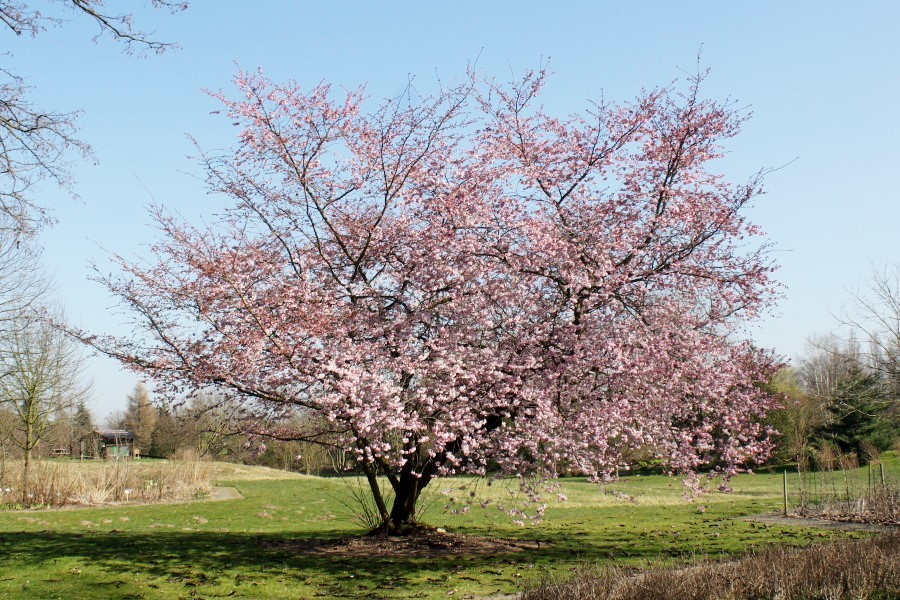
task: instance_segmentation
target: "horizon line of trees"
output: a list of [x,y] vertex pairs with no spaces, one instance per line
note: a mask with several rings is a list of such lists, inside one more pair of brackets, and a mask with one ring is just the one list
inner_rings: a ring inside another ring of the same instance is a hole
[[900,450],[900,262],[879,269],[873,268],[861,288],[850,293],[850,304],[836,317],[847,333],[843,338],[833,333],[809,338],[805,352],[794,365],[781,369],[770,382],[771,391],[783,394],[783,407],[770,415],[769,423],[783,434],[774,458],[776,462],[797,462],[800,468],[830,469],[841,456],[848,458],[850,463],[875,461],[881,452],[892,449]]
[[777,373],[770,384],[773,390],[784,395],[783,408],[773,412],[768,422],[783,434],[772,462],[796,462],[801,469],[831,469],[838,457],[845,456],[851,464],[863,464],[877,460],[881,452],[900,449],[900,412],[898,408],[898,380],[862,350],[862,345],[854,338],[843,340],[832,334],[811,339],[805,353],[796,366],[786,367]]

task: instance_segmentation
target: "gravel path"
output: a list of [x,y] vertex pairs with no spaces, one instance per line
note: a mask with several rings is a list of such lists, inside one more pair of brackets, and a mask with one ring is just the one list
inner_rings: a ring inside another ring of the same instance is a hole
[[787,517],[780,513],[767,513],[769,514],[756,515],[751,517],[747,517],[748,520],[772,524],[809,527],[816,527],[848,531],[864,531],[885,533],[898,531],[897,527],[886,525],[871,524],[831,520],[811,518],[793,517]]

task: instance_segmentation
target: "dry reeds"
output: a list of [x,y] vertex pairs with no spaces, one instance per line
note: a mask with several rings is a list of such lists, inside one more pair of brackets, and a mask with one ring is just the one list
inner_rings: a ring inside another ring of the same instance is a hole
[[28,478],[28,490],[22,490],[22,469],[20,464],[7,464],[0,486],[0,508],[46,508],[73,505],[87,506],[116,502],[162,502],[194,499],[209,494],[211,487],[211,467],[208,463],[173,461],[146,463],[122,460],[107,462],[67,462],[37,461],[32,464]]
[[860,445],[860,449],[866,464],[874,463],[878,461],[881,454],[878,448],[870,442],[863,440]]
[[697,561],[686,567],[653,569],[640,572],[620,567],[610,567],[586,571],[564,582],[545,582],[521,595],[522,600],[656,600],[660,598],[679,600],[703,600],[712,599],[735,600],[768,598],[784,600],[797,599],[864,599],[897,598],[900,594],[900,533],[893,533],[874,538],[817,545],[801,549],[772,547],[738,560],[725,562]]
[[867,493],[845,498],[828,498],[818,503],[804,504],[794,512],[800,516],[832,520],[891,525],[900,525],[900,486],[889,484],[887,485],[875,485]]

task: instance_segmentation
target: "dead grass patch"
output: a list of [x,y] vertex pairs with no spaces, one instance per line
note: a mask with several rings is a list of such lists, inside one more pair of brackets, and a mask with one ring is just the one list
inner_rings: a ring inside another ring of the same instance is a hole
[[900,485],[877,485],[866,493],[857,497],[837,498],[831,498],[818,503],[809,503],[801,506],[791,511],[799,516],[838,521],[900,526]]
[[312,477],[296,473],[267,467],[243,465],[235,463],[214,462],[216,463],[209,463],[212,470],[212,478],[216,480],[225,480],[229,481],[236,480],[248,481],[271,480],[296,479],[308,479]]
[[660,598],[680,600],[745,600],[762,598],[795,599],[890,599],[900,597],[900,533],[892,533],[870,539],[815,545],[801,549],[770,547],[739,560],[723,562],[699,560],[686,567],[641,570],[623,567],[609,567],[587,570],[565,581],[545,581],[520,595],[522,600],[652,600]]
[[7,465],[0,486],[0,507],[15,508],[55,508],[67,506],[88,506],[115,503],[151,503],[189,500],[210,495],[212,470],[209,463],[172,461],[144,463],[124,460],[107,462],[70,462],[42,461],[34,463],[30,470],[27,489],[22,492],[22,465]]

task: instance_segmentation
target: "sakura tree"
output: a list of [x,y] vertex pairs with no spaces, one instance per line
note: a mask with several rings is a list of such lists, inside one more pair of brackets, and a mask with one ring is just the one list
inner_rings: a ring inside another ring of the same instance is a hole
[[[204,157],[210,191],[230,198],[230,207],[212,226],[194,227],[160,209],[154,213],[162,231],[152,264],[120,259],[122,274],[102,279],[134,316],[134,338],[82,336],[87,342],[153,379],[171,396],[208,389],[242,403],[244,428],[252,434],[332,443],[353,451],[368,480],[384,531],[405,531],[415,524],[418,494],[437,476],[486,472],[489,464],[504,473],[547,478],[565,470],[608,479],[638,451],[664,459],[670,470],[692,476],[701,468],[728,474],[766,455],[771,445],[760,422],[773,403],[757,386],[774,370],[774,357],[740,340],[739,329],[769,306],[777,294],[761,233],[742,212],[760,191],[759,175],[745,185],[731,185],[708,167],[744,120],[740,111],[699,96],[700,79],[647,92],[627,104],[594,104],[582,114],[560,119],[546,113],[537,100],[546,78],[540,71],[506,86],[472,75],[463,84],[424,98],[412,89],[368,111],[364,90],[338,93],[325,83],[304,91],[297,83],[277,84],[257,72],[237,75],[238,98],[214,93],[238,131],[238,147],[229,155]],[[279,425],[298,412],[310,415],[310,427],[299,432]],[[391,506],[377,476],[384,475],[394,492]]]

